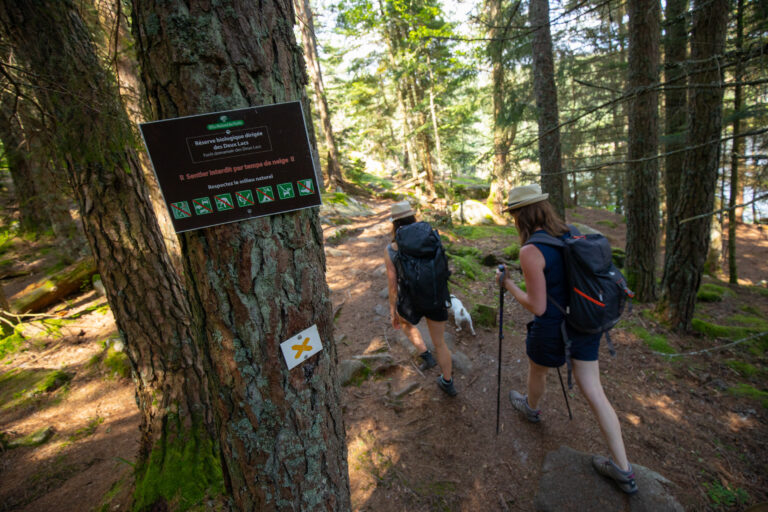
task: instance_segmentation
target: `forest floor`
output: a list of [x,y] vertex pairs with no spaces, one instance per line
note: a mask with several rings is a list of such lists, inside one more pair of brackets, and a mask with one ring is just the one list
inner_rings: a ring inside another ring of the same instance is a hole
[[[397,363],[381,374],[371,374],[342,389],[353,511],[532,510],[544,456],[564,444],[581,452],[607,453],[596,422],[576,388],[568,394],[575,419],[569,421],[556,373],[549,376],[540,424],[528,424],[512,409],[506,397],[510,389],[524,390],[526,371],[523,328],[531,316],[507,296],[504,311],[500,433],[495,435],[498,328],[475,325],[476,336],[449,327],[455,349],[468,357],[472,371],[455,373],[458,397],[448,398],[435,386],[436,368],[421,374],[400,332],[393,329],[386,315],[384,250],[391,237],[388,202],[366,199],[372,214],[348,219],[343,227],[326,225],[327,279],[337,316],[335,330],[339,361],[370,352],[388,352]],[[690,352],[727,344],[734,333],[762,327],[768,317],[768,294],[754,284],[768,277],[768,233],[755,226],[738,226],[740,288],[707,277],[706,282],[725,290],[721,301],[700,303],[696,316],[712,325],[727,325],[731,336],[675,335],[656,322],[651,307],[637,304],[612,333],[619,354],[613,359],[601,347],[601,372],[605,391],[619,415],[630,460],[664,475],[675,484],[670,491],[687,510],[742,510],[746,504],[768,501],[768,374],[765,343],[747,342],[710,352],[671,358],[660,355],[657,351]],[[132,383],[114,355],[115,325],[104,297],[88,289],[49,310],[46,317],[30,326],[15,350],[0,351],[0,433],[14,441],[52,426],[52,436],[45,444],[7,449],[0,453],[0,512],[12,510],[37,511],[126,510],[139,433]],[[497,308],[499,298],[492,267],[485,267],[474,280],[454,271],[451,288],[469,310],[478,302]],[[13,247],[19,257],[4,268],[6,276],[27,269],[33,274],[0,281],[10,299],[48,267],[52,256],[39,258],[35,243],[21,241]],[[619,215],[577,207],[569,211],[569,220],[599,228],[618,247],[624,247],[624,225]],[[447,228],[440,233],[455,246],[471,246],[498,255],[515,240],[498,236],[468,240]],[[39,387],[59,370],[72,377],[60,386]],[[392,393],[414,385],[412,391],[395,400]]]

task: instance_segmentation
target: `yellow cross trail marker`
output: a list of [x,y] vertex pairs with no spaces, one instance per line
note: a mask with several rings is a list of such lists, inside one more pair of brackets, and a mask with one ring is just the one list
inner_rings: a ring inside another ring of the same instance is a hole
[[295,367],[323,349],[319,333],[316,325],[313,325],[303,331],[294,335],[290,338],[280,344],[283,355],[289,370]]

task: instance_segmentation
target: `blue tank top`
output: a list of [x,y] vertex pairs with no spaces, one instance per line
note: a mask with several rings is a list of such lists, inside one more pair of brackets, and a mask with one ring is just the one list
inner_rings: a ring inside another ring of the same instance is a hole
[[[545,278],[547,295],[563,307],[567,302],[567,296],[563,258],[560,249],[545,244],[533,243],[541,252],[545,260],[544,274]],[[554,337],[560,337],[560,326],[564,318],[563,313],[547,298],[547,306],[543,315],[534,317],[534,325],[539,336]],[[571,233],[566,233],[559,238],[566,239]],[[536,231],[545,233],[544,229]]]

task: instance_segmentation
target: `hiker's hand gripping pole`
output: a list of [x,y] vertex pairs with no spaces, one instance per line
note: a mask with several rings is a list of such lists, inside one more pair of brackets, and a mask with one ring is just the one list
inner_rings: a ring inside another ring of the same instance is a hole
[[498,361],[497,384],[497,400],[496,423],[496,436],[499,432],[500,408],[500,396],[501,374],[502,345],[503,335],[503,316],[504,296],[505,286],[504,288],[505,274],[506,270],[504,265],[500,264],[498,268],[499,278],[499,338]]

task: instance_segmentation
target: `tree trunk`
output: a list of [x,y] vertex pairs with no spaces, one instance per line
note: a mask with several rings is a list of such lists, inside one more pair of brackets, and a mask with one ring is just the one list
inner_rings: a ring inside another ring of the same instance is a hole
[[[666,211],[667,217],[665,233],[666,253],[672,244],[672,226],[676,225],[675,208],[679,201],[679,192],[685,154],[680,150],[685,147],[687,106],[685,88],[670,88],[665,91],[664,111],[665,125],[665,137],[664,152],[673,154],[666,155],[664,161],[664,173],[666,197]],[[685,63],[687,56],[687,30],[686,15],[688,0],[666,0],[665,22],[666,28],[664,44],[664,58],[665,82],[678,86],[685,85],[687,81]]]
[[313,16],[309,0],[294,0],[294,4],[300,28],[305,60],[316,98],[315,106],[319,114],[328,152],[328,164],[329,188],[334,189],[344,183],[340,165],[340,158],[333,131],[321,72],[319,56],[317,52],[317,43],[315,35]]
[[[690,330],[694,310],[696,294],[701,282],[701,276],[709,245],[712,216],[705,214],[713,210],[719,160],[720,136],[722,121],[723,76],[721,68],[718,64],[723,55],[728,11],[728,0],[700,0],[694,3],[694,10],[691,51],[693,70],[690,77],[692,83],[712,85],[709,87],[696,87],[689,90],[688,146],[706,144],[706,146],[686,152],[679,190],[687,193],[680,194],[672,226],[672,244],[667,247],[664,287],[669,318],[675,330]],[[679,221],[698,215],[704,216],[684,223]]]
[[[740,114],[743,107],[742,86],[736,85],[734,91],[734,117],[732,128],[734,138],[732,144],[729,204],[728,217],[728,249],[729,283],[738,284],[736,253],[736,227],[742,220],[741,214],[742,208],[736,209],[736,204],[740,204],[741,190],[741,185],[739,177],[739,159],[741,157],[743,140],[740,136],[741,131]],[[743,0],[737,0],[737,31],[735,45],[737,54],[741,53],[743,45],[743,10],[744,4]],[[739,56],[734,72],[734,81],[739,85],[743,76],[743,63]]]
[[[133,147],[133,134],[113,80],[102,67],[76,5],[70,0],[1,0],[0,5],[0,29],[20,59],[38,79],[38,100],[53,121],[53,141],[75,192],[84,227],[132,367],[141,417],[141,442],[136,477],[136,509],[162,507],[180,498],[195,505],[222,492],[222,478],[216,443],[212,442],[213,418],[204,372],[198,353],[201,331],[183,290],[170,263],[147,196],[143,175]],[[178,478],[182,467],[185,477]]]
[[[350,506],[345,437],[336,370],[336,350],[318,211],[312,208],[188,232],[183,235],[183,252],[190,289],[195,291],[205,319],[208,361],[227,485],[236,508],[243,510],[348,510]],[[302,57],[291,30],[293,18],[289,3],[233,1],[224,6],[203,1],[164,3],[133,0],[134,28],[146,92],[156,119],[297,100],[307,107]],[[315,323],[325,348],[301,367],[288,371],[278,344]]]
[[557,91],[554,76],[554,62],[549,20],[549,11],[548,0],[531,0],[529,17],[533,32],[532,48],[533,56],[533,78],[538,116],[538,144],[541,172],[541,190],[549,194],[549,200],[561,218],[565,218],[564,195],[560,138],[557,97]]
[[507,136],[507,129],[504,117],[504,104],[505,96],[503,54],[505,43],[505,32],[503,26],[502,4],[501,0],[488,0],[486,5],[489,28],[488,33],[489,40],[488,49],[492,67],[491,78],[493,109],[493,141],[494,155],[492,177],[489,196],[489,200],[497,213],[501,213],[505,202],[504,191],[509,174],[508,153],[511,142]]
[[627,197],[627,214],[626,273],[629,285],[635,292],[639,302],[656,301],[656,263],[659,230],[658,163],[656,157],[658,149],[658,94],[654,87],[658,82],[660,5],[658,0],[629,0],[630,41],[629,46],[629,67],[628,87],[635,92],[630,102],[628,135],[629,167],[629,193]]

